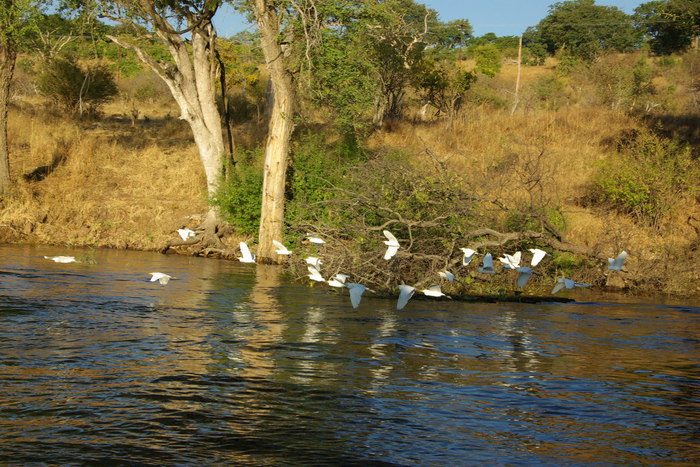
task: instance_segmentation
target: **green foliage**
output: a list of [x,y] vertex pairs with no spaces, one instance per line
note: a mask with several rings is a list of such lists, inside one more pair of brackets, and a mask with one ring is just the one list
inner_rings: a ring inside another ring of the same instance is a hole
[[700,163],[692,158],[690,148],[675,141],[666,140],[648,131],[638,133],[622,143],[620,151],[614,156],[601,163],[588,197],[594,204],[613,209],[619,212],[631,215],[639,222],[651,225],[658,225],[669,214],[680,199],[696,194],[700,185]]
[[237,228],[242,234],[251,235],[257,235],[260,217],[263,176],[262,171],[258,164],[252,163],[251,159],[259,159],[261,151],[238,155],[242,159],[234,170],[231,170],[228,179],[222,180],[214,199],[210,202],[218,207],[224,219]]
[[696,0],[660,0],[643,3],[635,9],[634,19],[640,29],[644,29],[649,36],[650,47],[652,51],[658,54],[665,55],[683,51],[690,47],[693,39],[700,35],[700,3]]
[[469,55],[475,60],[476,64],[475,70],[489,77],[493,77],[500,72],[502,61],[501,53],[495,44],[486,44],[484,45],[480,45],[470,48]]
[[564,82],[556,76],[548,74],[537,77],[531,84],[530,88],[538,102],[546,109],[557,109],[566,103],[567,96],[565,91],[566,87]]
[[83,69],[74,61],[70,59],[55,59],[47,62],[37,78],[37,85],[40,91],[70,112],[90,113],[98,111],[99,107],[117,95],[118,90],[111,73],[103,65],[90,65]]
[[655,89],[652,82],[654,75],[648,63],[643,57],[635,61],[625,59],[609,57],[591,65],[587,72],[588,80],[594,84],[603,103],[613,108],[623,107],[632,110],[645,99],[655,95]]
[[633,27],[632,18],[617,8],[596,5],[594,0],[570,0],[552,4],[548,16],[541,20],[536,27],[527,32],[529,41],[542,43],[551,55],[564,48],[567,53],[584,60],[594,60],[605,52],[612,51],[626,52],[636,48],[641,40],[641,33]]

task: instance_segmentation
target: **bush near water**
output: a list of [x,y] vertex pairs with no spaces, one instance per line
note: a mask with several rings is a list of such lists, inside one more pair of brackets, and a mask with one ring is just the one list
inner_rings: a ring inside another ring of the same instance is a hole
[[[348,272],[375,288],[389,290],[402,281],[409,283],[425,280],[447,265],[452,267],[460,280],[443,288],[447,293],[507,293],[514,289],[512,276],[484,277],[471,268],[458,267],[459,248],[498,239],[483,231],[488,228],[499,233],[540,232],[563,243],[582,247],[581,251],[558,250],[535,236],[515,236],[507,243],[481,248],[495,255],[540,246],[551,253],[529,285],[526,293],[547,293],[556,277],[567,276],[598,285],[606,284],[604,259],[626,249],[630,254],[624,285],[632,290],[683,295],[699,293],[700,208],[698,147],[700,122],[700,54],[693,50],[673,57],[655,57],[643,52],[609,55],[589,64],[549,58],[543,65],[523,67],[519,108],[511,114],[512,93],[517,66],[505,58],[494,77],[480,77],[465,91],[463,104],[451,116],[425,115],[420,92],[409,92],[399,115],[375,129],[329,119],[327,111],[311,111],[297,125],[290,157],[287,192],[287,245],[298,254],[319,252],[301,242],[305,232],[313,231],[329,239],[324,270]],[[177,118],[179,111],[157,77],[134,66],[115,68],[115,62],[87,65],[61,63],[53,71],[83,78],[97,72],[104,88],[83,116],[75,112],[75,100],[59,98],[29,57],[23,57],[17,74],[9,120],[9,134],[13,191],[2,199],[0,235],[4,241],[158,250],[175,236],[176,228],[197,225],[208,208],[203,171],[188,126]],[[262,176],[262,146],[265,140],[265,76],[252,67],[249,87],[228,90],[235,113],[236,166],[229,169],[214,203],[232,227],[223,240],[233,250],[241,239],[255,243]],[[392,262],[382,261],[384,228],[394,232],[404,247]],[[113,100],[104,69],[123,70],[112,75],[118,94]],[[290,271],[300,278],[306,273],[300,259],[291,259]]]

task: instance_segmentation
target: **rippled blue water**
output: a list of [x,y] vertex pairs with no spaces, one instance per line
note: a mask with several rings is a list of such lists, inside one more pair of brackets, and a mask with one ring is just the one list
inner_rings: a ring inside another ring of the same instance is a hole
[[[365,295],[358,310],[351,307],[347,296],[319,287],[301,287],[280,277],[278,269],[213,260],[101,249],[93,253],[98,264],[56,264],[42,257],[70,252],[47,247],[0,246],[0,464],[258,465],[699,465],[700,420],[700,307],[590,300],[567,304],[475,304],[415,300],[398,312],[394,302]],[[177,278],[165,286],[147,281],[151,271],[168,272]]]

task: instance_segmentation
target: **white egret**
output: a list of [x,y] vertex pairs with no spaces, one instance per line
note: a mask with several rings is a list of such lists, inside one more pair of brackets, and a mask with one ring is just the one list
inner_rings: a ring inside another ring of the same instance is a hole
[[346,274],[339,273],[334,275],[331,279],[327,281],[328,285],[334,287],[346,287],[346,281],[350,276]]
[[397,252],[400,246],[397,240],[393,234],[387,230],[383,230],[383,234],[388,240],[383,243],[387,245],[387,249],[384,256],[384,259],[387,260],[391,259]]
[[460,248],[460,249],[464,254],[462,261],[462,265],[465,266],[469,265],[472,260],[476,254],[476,251],[472,249],[466,248]]
[[517,283],[520,288],[524,287],[527,282],[534,272],[531,268],[527,267],[517,267],[518,274],[517,279]]
[[551,294],[555,294],[565,288],[568,289],[572,289],[576,287],[580,287],[584,288],[592,286],[589,284],[576,282],[570,279],[566,278],[557,278],[557,282],[551,292]]
[[426,289],[421,290],[422,293],[427,296],[436,297],[447,296],[441,291],[441,287],[437,284],[432,284],[434,285],[431,285]]
[[531,266],[536,266],[544,257],[544,256],[548,253],[540,249],[535,248],[533,249],[529,249],[529,250],[533,255],[533,256],[531,260]]
[[280,242],[276,240],[272,240],[274,246],[277,248],[276,253],[279,255],[289,255],[293,252],[289,250],[288,250],[286,246],[285,246]]
[[496,272],[493,266],[493,261],[491,253],[487,253],[484,257],[482,262],[483,266],[479,268],[478,269],[479,272],[489,274],[495,274]]
[[363,285],[358,283],[349,283],[345,285],[349,289],[350,297],[353,308],[358,308],[361,300],[362,295],[365,291],[369,289]]
[[171,279],[172,278],[171,276],[164,273],[156,272],[151,272],[151,277],[150,281],[153,282],[157,281],[161,283],[160,284],[164,285],[168,283]]
[[521,252],[519,251],[511,255],[505,253],[503,257],[499,258],[498,257],[499,261],[503,263],[505,269],[516,269],[520,267],[521,256]]
[[626,251],[622,251],[616,258],[608,258],[608,269],[610,270],[625,271],[622,269],[628,254]]
[[320,270],[320,266],[324,263],[323,262],[322,260],[316,257],[307,257],[305,260],[307,264],[311,265],[312,266],[318,270]]
[[415,292],[415,288],[408,285],[402,284],[398,286],[400,291],[397,303],[397,310],[403,309],[406,305]]
[[310,279],[316,281],[321,282],[325,282],[325,280],[318,269],[316,267],[312,266],[308,266],[307,269],[309,273],[308,275]]
[[255,255],[251,253],[246,243],[244,242],[240,242],[240,244],[239,244],[242,256],[238,258],[239,261],[245,263],[255,263]]
[[179,235],[182,239],[184,241],[191,237],[195,237],[196,236],[195,232],[190,229],[186,228],[182,229],[178,229],[177,231]]
[[76,261],[75,257],[71,256],[52,256],[54,257],[48,256],[44,256],[45,259],[48,259],[58,263],[67,263],[76,262]]
[[326,242],[320,238],[310,233],[307,233],[306,236],[307,240],[312,243],[319,245],[325,244]]
[[447,270],[443,270],[438,272],[439,276],[440,276],[446,279],[450,282],[453,282],[455,279],[455,275],[451,272]]

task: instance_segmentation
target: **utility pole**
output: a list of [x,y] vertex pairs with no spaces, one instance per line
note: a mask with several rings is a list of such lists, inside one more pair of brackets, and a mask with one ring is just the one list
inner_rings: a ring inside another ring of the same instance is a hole
[[514,100],[513,105],[511,109],[511,117],[514,113],[518,105],[519,101],[519,91],[521,74],[522,54],[522,34],[519,38],[518,58],[517,63],[517,75],[514,96]]

